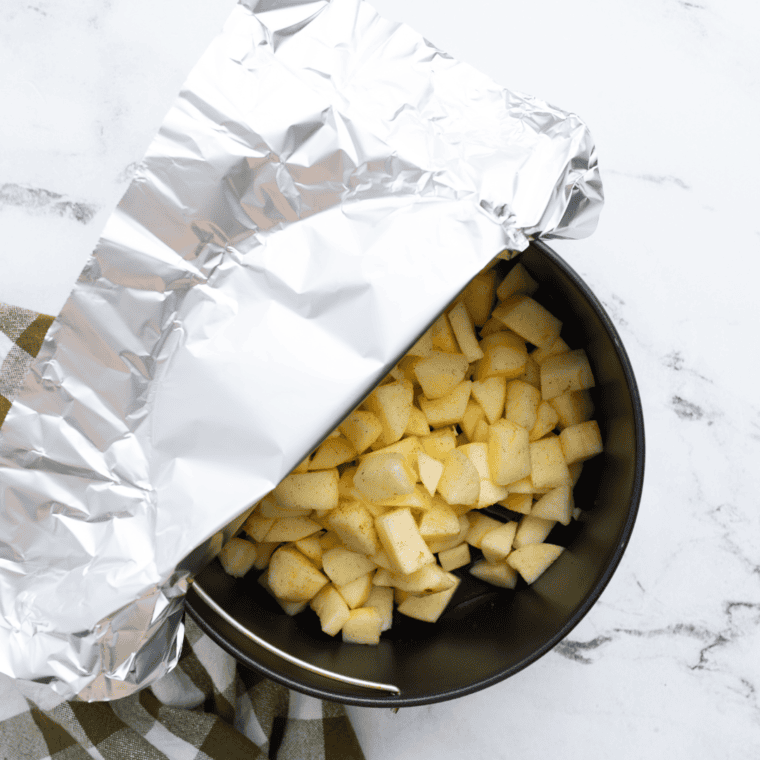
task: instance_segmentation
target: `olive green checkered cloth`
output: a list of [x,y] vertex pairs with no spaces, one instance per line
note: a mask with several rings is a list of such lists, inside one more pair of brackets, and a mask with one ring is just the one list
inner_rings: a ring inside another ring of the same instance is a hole
[[[204,634],[189,616],[185,616],[185,639],[178,667],[150,687],[123,699],[107,702],[88,703],[77,700],[58,703],[51,689],[43,700],[0,673],[0,760],[254,760],[261,757],[282,760],[364,760],[364,756],[343,706],[295,693],[242,666]],[[0,425],[4,419],[30,365],[41,346],[53,318],[26,310],[0,304]]]

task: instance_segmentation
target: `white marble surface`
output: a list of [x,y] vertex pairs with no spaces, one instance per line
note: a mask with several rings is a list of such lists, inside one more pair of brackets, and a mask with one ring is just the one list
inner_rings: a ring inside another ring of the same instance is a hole
[[[756,284],[760,276],[760,221],[756,211],[760,158],[756,136],[760,115],[760,8],[750,0],[536,1],[528,3],[434,0],[375,0],[375,6],[386,16],[407,22],[447,52],[480,68],[506,87],[527,92],[584,117],[597,142],[607,201],[597,233],[586,241],[552,243],[599,295],[616,323],[636,371],[645,408],[648,452],[644,496],[629,551],[600,601],[564,643],[522,673],[483,692],[453,702],[399,711],[349,709],[368,760],[506,756],[637,759],[643,757],[756,759],[760,753],[760,411],[756,391],[758,370]],[[79,0],[9,0],[0,6],[0,300],[55,314],[59,310],[143,152],[187,73],[232,8],[232,0]]]

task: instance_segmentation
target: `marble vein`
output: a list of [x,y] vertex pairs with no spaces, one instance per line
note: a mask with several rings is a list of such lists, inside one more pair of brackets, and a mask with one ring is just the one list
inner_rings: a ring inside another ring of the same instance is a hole
[[12,206],[22,208],[28,212],[35,214],[48,214],[68,218],[83,224],[88,224],[93,218],[98,210],[98,205],[70,199],[63,195],[45,189],[11,183],[7,183],[0,186],[0,209],[4,206]]

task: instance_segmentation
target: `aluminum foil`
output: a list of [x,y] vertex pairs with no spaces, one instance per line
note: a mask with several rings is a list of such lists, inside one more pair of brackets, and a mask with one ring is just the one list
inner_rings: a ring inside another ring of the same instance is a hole
[[530,97],[509,92],[471,67],[453,60],[408,27],[384,20],[362,0],[247,0],[236,7],[224,28],[192,71],[49,335],[0,431],[0,671],[16,678],[49,685],[62,696],[96,700],[119,698],[149,684],[175,666],[181,648],[183,600],[188,581],[221,546],[220,530],[234,531],[250,505],[273,488],[361,399],[475,274],[503,249],[524,250],[530,237],[583,237],[593,231],[603,201],[593,142],[582,120]]

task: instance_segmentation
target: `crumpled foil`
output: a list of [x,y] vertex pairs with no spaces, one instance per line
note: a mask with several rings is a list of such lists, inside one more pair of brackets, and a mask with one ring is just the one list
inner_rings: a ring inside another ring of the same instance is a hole
[[363,0],[247,0],[236,6],[225,27],[193,69],[35,361],[0,433],[0,671],[19,679],[48,685],[66,698],[113,699],[142,688],[173,668],[181,651],[183,599],[190,579],[218,550],[223,528],[231,535],[251,505],[275,486],[368,392],[474,275],[503,249],[523,250],[531,237],[582,237],[594,231],[603,196],[592,139],[581,120],[533,98],[508,92],[471,67],[454,60],[407,27],[383,19]]

